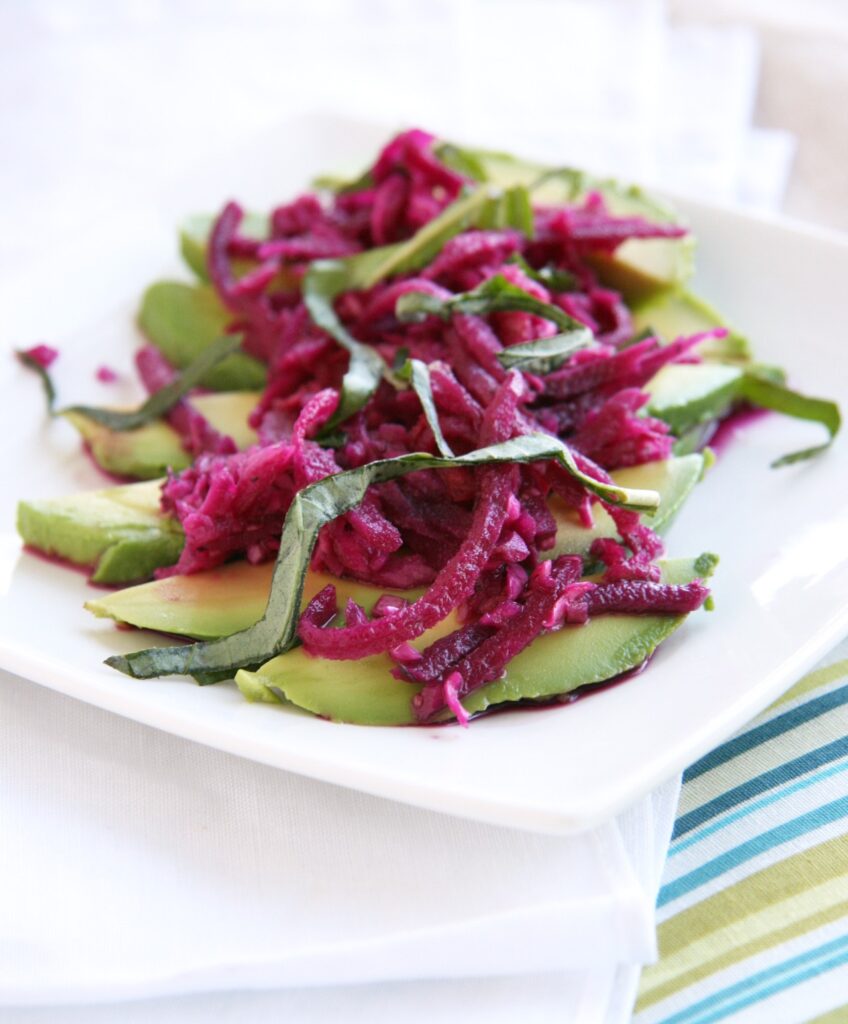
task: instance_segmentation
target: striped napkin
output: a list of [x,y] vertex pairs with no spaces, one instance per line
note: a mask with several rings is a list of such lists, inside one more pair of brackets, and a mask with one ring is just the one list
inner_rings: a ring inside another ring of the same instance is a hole
[[848,639],[820,666],[739,733],[686,771],[675,829],[658,900],[660,961],[643,971],[634,1024],[701,1024],[724,1020],[762,1022],[848,1021]]

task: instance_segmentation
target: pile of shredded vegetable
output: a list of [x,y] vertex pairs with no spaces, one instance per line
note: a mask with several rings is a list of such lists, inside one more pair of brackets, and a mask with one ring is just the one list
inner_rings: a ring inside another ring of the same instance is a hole
[[[391,589],[426,588],[416,601],[387,596],[368,614],[352,601],[339,610],[333,586],[319,593],[302,614],[296,632],[308,652],[326,659],[353,659],[389,651],[397,677],[425,685],[413,704],[421,722],[450,710],[463,721],[462,696],[503,674],[506,664],[541,633],[613,612],[685,613],[703,605],[709,590],[699,581],[680,586],[662,584],[656,562],[663,544],[637,513],[604,501],[582,479],[609,482],[609,471],[668,457],[673,440],[665,423],[644,414],[645,384],[666,362],[698,361],[694,349],[703,334],[662,345],[653,337],[636,338],[622,295],[600,284],[591,260],[633,238],[676,237],[686,232],[676,225],[613,215],[599,193],[590,191],[572,205],[529,207],[496,226],[461,226],[413,270],[403,270],[403,244],[462,202],[470,182],[438,158],[431,135],[413,130],[391,140],[364,178],[325,201],[310,193],[272,211],[267,239],[242,234],[242,210],[230,202],[214,222],[208,245],[208,274],[246,351],[268,365],[268,384],[251,419],[261,442],[241,453],[184,400],[168,416],[197,461],[187,470],[170,476],[163,490],[162,509],[180,520],[187,540],[179,562],[163,574],[199,572],[239,556],[258,563],[277,556],[283,520],[296,494],[321,479],[375,462],[419,452],[456,456],[533,433],[554,436],[570,449],[580,476],[554,460],[417,470],[369,487],[361,504],[321,527],[310,564],[317,570]],[[573,507],[587,527],[600,500],[613,518],[620,538],[596,540],[589,555],[600,571],[587,582],[581,556],[548,557],[557,529],[548,504],[554,497]],[[332,275],[378,249],[398,258],[398,270],[370,284],[367,273]],[[153,393],[171,381],[173,371],[150,346],[138,355],[142,378]],[[458,608],[463,626],[421,652],[408,643]]]

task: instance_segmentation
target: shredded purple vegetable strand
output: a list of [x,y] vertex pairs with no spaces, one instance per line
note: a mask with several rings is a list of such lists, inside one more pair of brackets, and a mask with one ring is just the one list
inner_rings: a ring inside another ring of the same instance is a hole
[[[178,433],[186,451],[194,457],[207,453],[223,455],[234,454],[237,449],[233,439],[216,430],[188,399],[181,399],[166,414],[167,421]],[[159,350],[151,345],[145,345],[136,353],[135,362],[141,380],[148,392],[153,394],[172,383],[176,378],[176,373]]]
[[[336,297],[335,312],[351,336],[379,352],[389,368],[411,357],[427,364],[433,405],[444,437],[457,454],[533,431],[550,433],[569,445],[582,472],[608,482],[609,471],[668,457],[673,440],[665,423],[644,414],[646,382],[666,363],[697,360],[698,335],[662,346],[654,337],[635,341],[631,316],[620,294],[599,281],[594,257],[610,257],[628,239],[679,238],[680,226],[612,214],[600,193],[591,193],[567,206],[534,208],[534,234],[469,227],[448,241],[427,266]],[[618,613],[682,614],[702,605],[709,591],[699,582],[673,587],[659,582],[661,541],[637,514],[608,506],[620,537],[595,542],[591,554],[605,569],[597,583],[580,580],[584,565],[577,555],[546,560],[557,530],[548,502],[555,496],[576,510],[583,525],[591,525],[594,496],[556,463],[419,472],[370,488],[362,505],[321,529],[311,567],[389,589],[428,588],[413,602],[386,594],[371,613],[349,600],[340,626],[335,589],[329,586],[314,598],[300,619],[299,635],[307,652],[328,659],[348,659],[388,652],[398,680],[425,684],[413,706],[423,722],[449,711],[463,720],[462,697],[503,673],[510,659],[545,631],[577,627],[595,615]],[[163,490],[163,509],[180,519],[187,539],[179,564],[163,573],[196,573],[238,556],[256,562],[274,558],[285,513],[299,489],[330,474],[417,451],[437,452],[431,421],[415,391],[385,379],[360,411],[336,427],[331,447],[319,439],[336,411],[350,355],[310,319],[300,288],[311,263],[409,239],[457,198],[469,181],[437,158],[432,135],[415,130],[398,135],[384,148],[360,187],[341,191],[328,202],[310,193],[272,211],[265,240],[241,235],[242,210],[228,202],[214,223],[208,246],[209,276],[248,352],[267,363],[268,384],[251,418],[260,444],[237,454],[183,401],[169,415],[189,449],[202,454],[191,468],[170,477]],[[592,330],[596,344],[573,353],[562,365],[542,373],[505,369],[500,357],[509,347],[553,336],[559,330],[552,320],[520,309],[401,322],[394,313],[400,297],[412,291],[445,301],[496,276],[563,311]],[[410,644],[454,611],[463,625],[420,652]],[[169,371],[142,351],[140,369],[150,388],[161,387]]]
[[25,350],[23,354],[40,366],[45,369],[49,368],[59,356],[59,351],[55,348],[45,343],[39,343]]

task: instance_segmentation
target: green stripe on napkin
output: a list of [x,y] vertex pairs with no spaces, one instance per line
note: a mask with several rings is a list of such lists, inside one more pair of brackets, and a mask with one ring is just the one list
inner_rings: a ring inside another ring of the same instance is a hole
[[848,984],[848,658],[814,670],[747,727],[686,771],[679,815],[658,902],[660,961],[643,971],[633,1024],[700,1024],[729,1019],[743,1010],[758,1013],[757,1020],[806,1020],[817,1012],[816,1024],[848,1021],[844,1005]]

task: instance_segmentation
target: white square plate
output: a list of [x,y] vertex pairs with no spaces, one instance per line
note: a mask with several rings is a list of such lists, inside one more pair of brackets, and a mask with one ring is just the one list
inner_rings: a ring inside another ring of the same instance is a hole
[[[64,422],[46,424],[36,380],[3,358],[2,462],[12,473],[0,499],[0,664],[14,673],[133,719],[258,761],[394,799],[504,825],[555,833],[583,829],[615,813],[713,747],[789,686],[848,630],[848,467],[844,438],[821,458],[777,471],[768,467],[776,456],[817,441],[821,428],[771,415],[746,426],[693,496],[668,537],[671,556],[716,551],[722,560],[712,584],[717,606],[714,614],[697,613],[666,643],[643,675],[588,699],[538,713],[510,712],[475,721],[470,728],[370,728],[333,724],[289,708],[245,703],[232,683],[200,688],[185,680],[133,681],[101,665],[107,654],[141,648],[153,637],[116,630],[81,609],[92,590],[82,575],[20,551],[13,524],[16,498],[55,495],[103,484]],[[58,276],[39,269],[29,294],[43,296],[40,305],[26,306],[27,289],[5,300],[17,304],[17,327],[35,338],[51,327],[64,355],[56,369],[66,398],[105,400],[90,376],[101,362],[128,368],[137,339],[131,313],[147,282],[173,270],[162,254],[173,251],[167,222],[184,212],[217,207],[227,195],[238,195],[257,207],[295,194],[315,173],[365,162],[385,133],[376,127],[321,117],[290,121],[251,161],[227,161],[141,213],[135,231],[126,224],[95,226],[86,250]],[[838,238],[781,222],[770,222],[686,202],[681,204],[699,241],[697,290],[750,337],[760,358],[786,366],[797,388],[839,400],[848,397],[843,297],[848,279],[848,245]],[[107,392],[116,401],[133,393]]]

